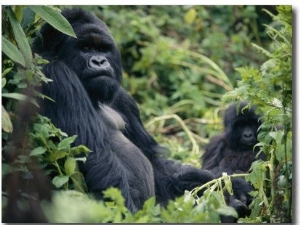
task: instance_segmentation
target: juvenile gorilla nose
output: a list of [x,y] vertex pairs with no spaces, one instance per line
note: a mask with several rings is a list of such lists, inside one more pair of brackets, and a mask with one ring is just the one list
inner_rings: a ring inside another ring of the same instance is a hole
[[252,131],[250,130],[245,130],[243,134],[243,138],[246,139],[247,139],[251,140],[254,136]]
[[89,67],[90,67],[97,70],[101,69],[105,69],[109,67],[110,65],[108,61],[105,57],[101,56],[92,56],[89,60]]

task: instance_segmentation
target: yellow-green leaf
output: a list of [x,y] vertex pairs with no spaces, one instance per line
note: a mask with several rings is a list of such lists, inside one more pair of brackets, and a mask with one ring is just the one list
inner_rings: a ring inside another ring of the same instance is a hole
[[65,173],[70,176],[71,175],[75,172],[76,166],[76,159],[72,157],[68,157],[66,161],[65,162],[64,166],[65,170]]
[[196,18],[197,13],[195,9],[193,8],[192,8],[185,14],[184,18],[185,22],[189,24],[193,23]]
[[30,156],[34,156],[41,155],[46,152],[46,148],[40,146],[36,148],[35,148],[31,151]]
[[10,133],[13,131],[13,127],[11,122],[9,114],[7,112],[3,106],[2,104],[2,128],[5,132]]
[[61,187],[66,183],[69,181],[69,177],[68,176],[64,176],[60,175],[62,176],[57,176],[53,178],[52,183],[57,187],[55,188],[59,188]]
[[15,11],[14,9],[15,15],[16,17],[19,22],[20,23],[21,23],[23,15],[23,6],[18,5],[16,6],[15,7]]
[[6,84],[6,78],[2,78],[2,89]]
[[25,62],[24,58],[22,54],[17,47],[4,37],[2,35],[2,49],[3,53],[9,57],[10,59],[19,64],[23,66],[23,67],[25,66]]

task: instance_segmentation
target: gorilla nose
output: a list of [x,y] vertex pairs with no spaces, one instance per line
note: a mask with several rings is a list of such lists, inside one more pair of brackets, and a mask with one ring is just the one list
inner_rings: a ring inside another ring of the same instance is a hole
[[90,67],[97,70],[101,69],[105,69],[108,65],[109,67],[109,63],[108,61],[105,57],[101,56],[92,56],[89,60],[89,67]]
[[246,139],[250,140],[251,139],[252,139],[254,135],[253,134],[251,131],[245,131],[243,134],[243,138]]

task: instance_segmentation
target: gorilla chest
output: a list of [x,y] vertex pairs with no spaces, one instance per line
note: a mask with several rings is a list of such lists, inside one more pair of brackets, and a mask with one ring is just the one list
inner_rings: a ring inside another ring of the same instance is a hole
[[257,151],[240,151],[228,150],[220,162],[220,166],[225,167],[230,167],[232,170],[246,172],[250,169],[252,162],[256,160]]

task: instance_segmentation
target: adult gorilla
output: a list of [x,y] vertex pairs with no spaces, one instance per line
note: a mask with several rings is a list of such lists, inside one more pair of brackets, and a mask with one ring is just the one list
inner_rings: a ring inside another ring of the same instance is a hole
[[[158,202],[164,205],[167,201],[183,194],[185,190],[190,190],[213,179],[213,174],[205,170],[198,169],[191,166],[181,164],[162,158],[162,149],[144,128],[140,118],[139,111],[135,102],[120,85],[122,73],[122,69],[120,55],[114,42],[105,24],[94,16],[80,9],[67,9],[62,12],[72,26],[77,36],[77,39],[68,36],[56,30],[46,23],[41,30],[42,37],[34,41],[33,50],[51,62],[43,68],[45,75],[54,81],[43,86],[43,93],[56,101],[45,100],[43,106],[43,114],[50,118],[55,125],[70,135],[78,135],[75,145],[84,144],[92,151],[84,164],[79,166],[84,175],[89,191],[95,194],[97,198],[101,199],[103,190],[111,186],[119,188],[125,198],[126,205],[132,212],[136,212],[148,198],[155,195]],[[243,189],[236,192],[242,193]]]
[[257,156],[259,149],[253,147],[258,143],[257,137],[258,129],[261,124],[260,117],[262,115],[256,114],[254,105],[248,109],[243,109],[247,104],[247,102],[242,102],[240,103],[236,102],[231,104],[225,112],[224,119],[224,123],[225,131],[222,133],[213,137],[205,148],[205,152],[202,157],[202,164],[204,169],[210,170],[217,176],[222,174],[222,172],[227,172],[228,174],[244,172],[248,172],[253,161],[257,159],[265,159],[265,155],[261,153]]

